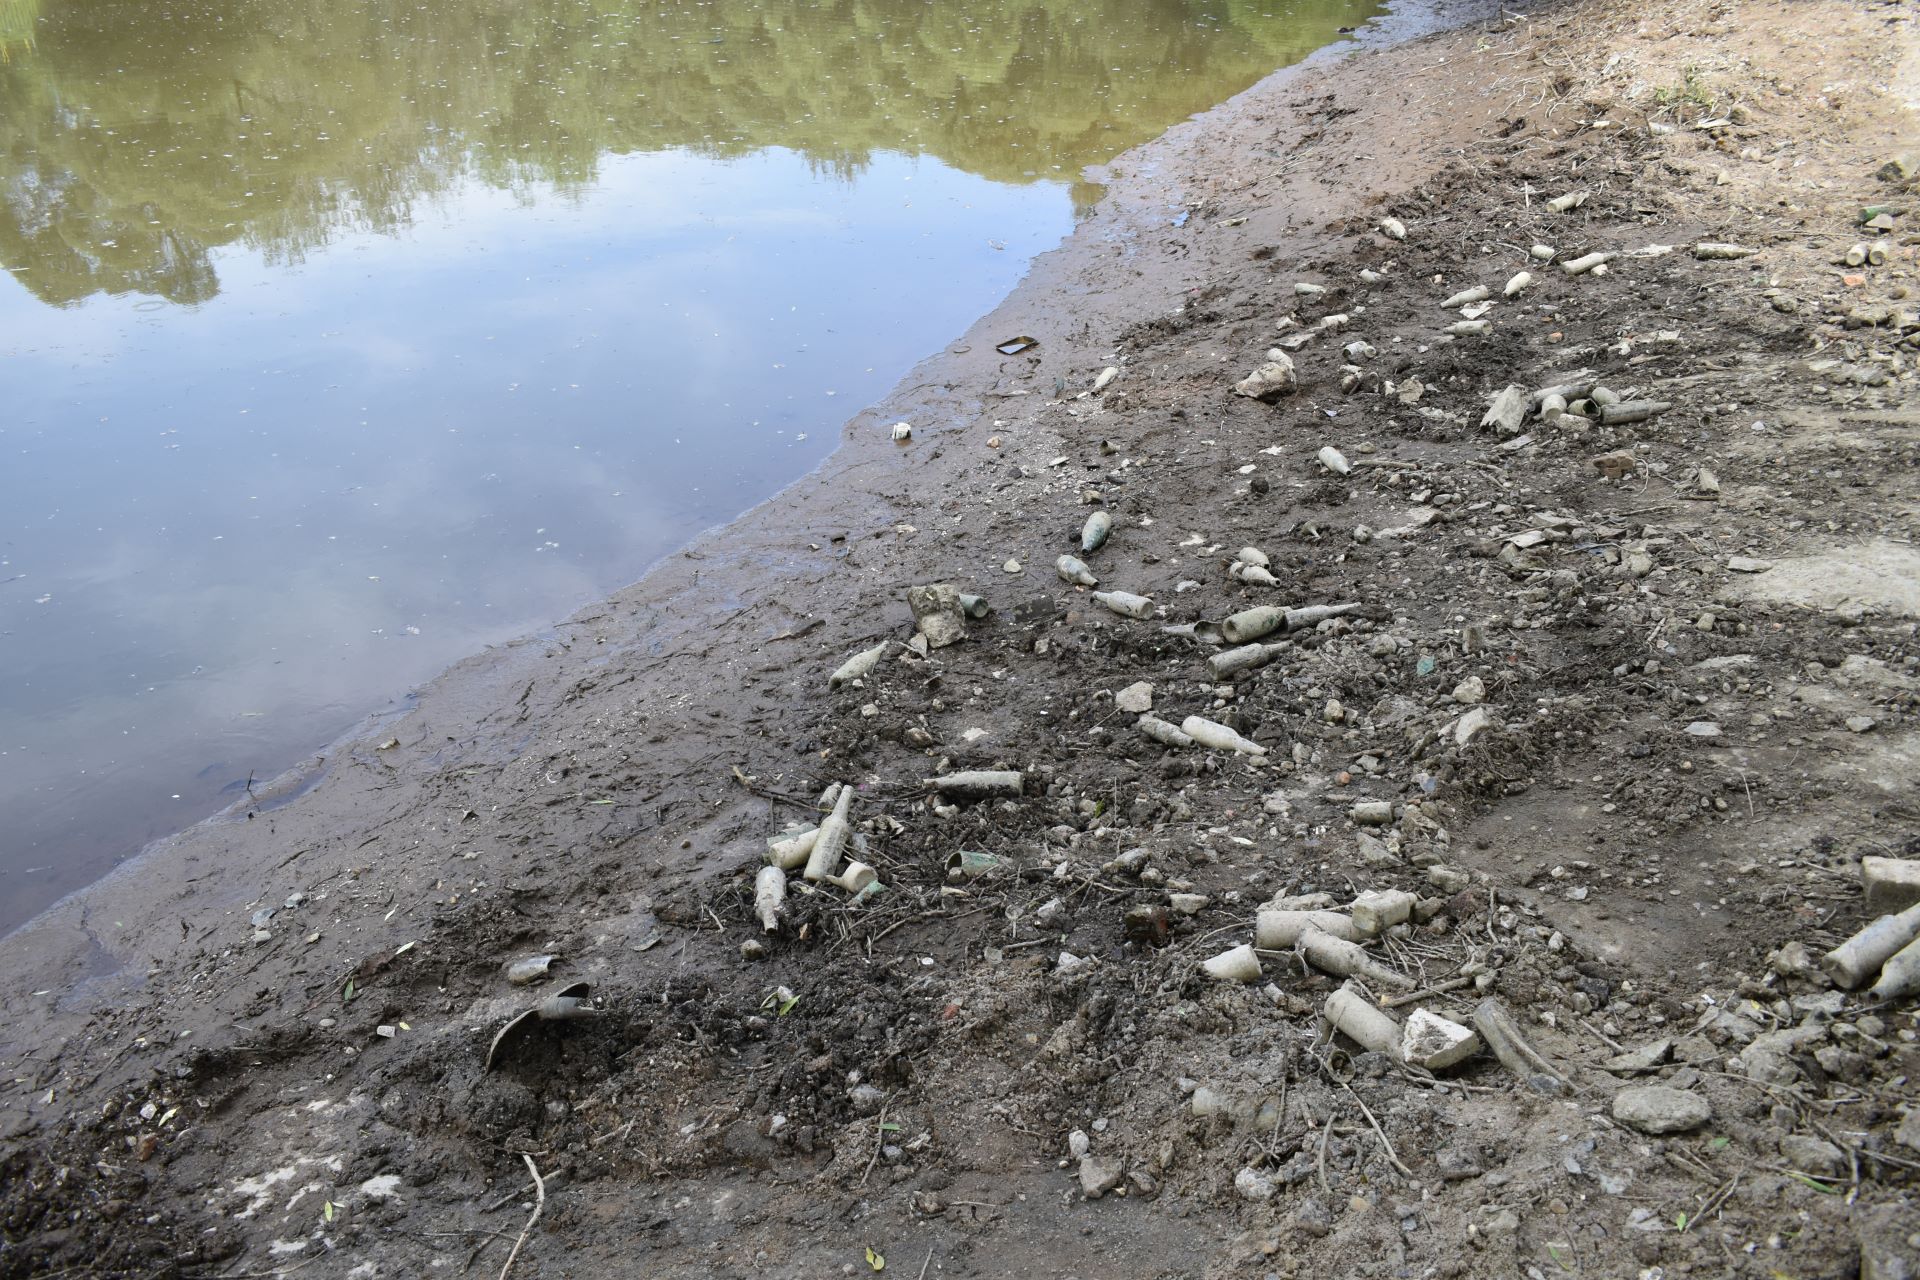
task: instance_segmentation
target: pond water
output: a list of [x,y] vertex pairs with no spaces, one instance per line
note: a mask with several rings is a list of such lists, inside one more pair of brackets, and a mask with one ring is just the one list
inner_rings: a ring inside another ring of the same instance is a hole
[[832,450],[842,422],[995,304],[1098,198],[1081,174],[1376,15],[1370,0],[702,0],[366,0],[347,6],[271,0],[0,0],[0,928],[13,926],[160,836],[198,821],[468,653],[548,624],[806,472]]

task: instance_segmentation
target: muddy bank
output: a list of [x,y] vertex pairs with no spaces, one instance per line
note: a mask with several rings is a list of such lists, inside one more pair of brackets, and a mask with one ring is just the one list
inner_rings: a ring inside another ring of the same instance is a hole
[[[538,1205],[512,1274],[820,1274],[885,1266],[932,1274],[1895,1274],[1912,1260],[1920,1039],[1911,999],[1836,990],[1814,961],[1864,922],[1862,858],[1916,856],[1914,790],[1914,192],[1897,155],[1919,85],[1902,5],[1693,5],[1642,20],[1572,3],[1281,77],[1118,163],[1111,202],[1011,300],[850,428],[835,465],[554,632],[450,673],[408,717],[333,752],[297,800],[236,811],[0,945],[20,983],[6,992],[6,1274],[416,1274],[445,1268],[497,1275]],[[793,885],[779,932],[763,931],[751,894],[766,838],[851,783],[855,848],[887,887],[869,899]],[[1350,999],[1317,947],[1263,946],[1253,984],[1214,981],[1203,962],[1260,938],[1259,907],[1280,897],[1347,921],[1376,969]],[[1429,1072],[1339,1010],[1353,1004],[1530,1039],[1532,1064],[1483,1052]],[[1257,607],[1354,603],[1353,611],[1261,637],[1274,647],[1238,670],[1182,626]],[[994,603],[957,646],[913,654],[905,588],[944,580]],[[537,1028],[484,1070],[494,1032],[547,991],[586,981],[595,1016]],[[1140,704],[1174,726],[1203,716],[1257,750],[1171,746],[1135,728]],[[1063,553],[1155,610],[1125,618],[1055,573]],[[960,800],[927,781],[969,768],[1018,771],[1017,794]],[[829,673],[881,640],[892,644],[868,677],[830,690]],[[548,986],[512,987],[505,960],[556,954]],[[1235,390],[1262,363],[1293,366],[1266,401]],[[1080,550],[1093,511],[1112,516],[1105,544]],[[1880,240],[1883,262],[1848,265],[1851,246]]]

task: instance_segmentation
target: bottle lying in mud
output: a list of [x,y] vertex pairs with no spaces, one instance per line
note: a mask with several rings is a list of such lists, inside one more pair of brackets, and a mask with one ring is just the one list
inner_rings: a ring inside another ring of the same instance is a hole
[[1062,580],[1078,585],[1090,587],[1098,586],[1098,580],[1084,562],[1070,555],[1061,555],[1056,562],[1056,572]]
[[1116,613],[1140,620],[1151,616],[1154,606],[1151,599],[1123,591],[1094,591],[1093,596],[1094,600]]
[[1099,550],[1105,543],[1110,535],[1113,523],[1110,514],[1102,509],[1090,514],[1083,527],[1080,546],[1083,552],[1089,553]]
[[1279,606],[1260,606],[1231,615],[1220,623],[1220,635],[1229,643],[1239,645],[1253,641],[1273,632],[1317,625],[1326,619],[1343,615],[1361,607],[1357,602],[1334,605],[1320,605],[1289,609]]

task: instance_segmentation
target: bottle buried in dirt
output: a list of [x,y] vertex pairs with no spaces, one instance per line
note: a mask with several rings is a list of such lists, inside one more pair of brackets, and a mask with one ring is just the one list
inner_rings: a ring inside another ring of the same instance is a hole
[[516,1044],[531,1034],[537,1022],[562,1022],[598,1016],[601,1011],[594,1008],[590,1000],[590,983],[578,982],[565,987],[509,1020],[496,1035],[490,1045],[482,1068],[488,1072],[509,1053]]
[[928,784],[945,797],[965,799],[984,799],[1000,797],[1018,797],[1023,791],[1024,775],[1017,771],[963,771],[927,780]]
[[870,649],[857,654],[849,659],[830,676],[828,683],[830,691],[837,690],[844,685],[866,677],[877,667],[886,650],[887,642],[883,641]]

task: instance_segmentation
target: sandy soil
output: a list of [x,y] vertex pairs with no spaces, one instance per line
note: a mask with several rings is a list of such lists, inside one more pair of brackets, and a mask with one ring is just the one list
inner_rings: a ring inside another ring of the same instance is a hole
[[[1009,301],[858,419],[829,467],[548,634],[455,668],[417,705],[2,941],[0,1276],[810,1276],[887,1270],[927,1276],[1899,1276],[1920,1274],[1920,1030],[1913,999],[1836,990],[1814,961],[1865,922],[1860,859],[1919,855],[1914,181],[1886,163],[1919,136],[1920,44],[1908,4],[1698,2],[1652,11],[1573,0],[1282,75],[1111,166],[1112,197]],[[1492,999],[1544,1059],[1516,1073],[1487,1051],[1431,1073],[1323,1026],[1339,982],[1285,946],[1259,952],[1257,982],[1216,981],[1201,963],[1254,937],[1263,902],[1390,890],[1415,896],[1413,916],[1371,944],[1358,1004],[1474,1024]],[[828,786],[852,785],[852,848],[885,886],[863,897],[795,875],[777,934],[756,921],[752,890],[771,835],[816,822]],[[1251,606],[1358,606],[1269,636],[1264,665],[1219,676],[1212,623]],[[937,581],[991,601],[958,645],[916,653],[906,588]],[[1162,745],[1136,727],[1140,699],[1175,726],[1196,714],[1236,730],[1265,754]],[[1062,553],[1153,607],[1122,617],[1055,572]],[[584,981],[588,1016],[528,1024],[487,1058],[508,1019]],[[964,799],[929,781],[969,768],[1017,771],[1017,793]],[[1267,403],[1235,391],[1278,344],[1297,380]],[[1593,416],[1538,414],[1528,392],[1576,383]],[[544,984],[510,985],[506,963],[555,954]],[[848,657],[886,642],[874,671],[829,689]],[[1879,237],[1888,260],[1848,267],[1848,247]],[[1112,517],[1105,545],[1079,550],[1092,512]],[[1520,420],[1483,421],[1509,386]]]

